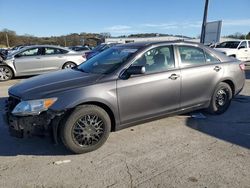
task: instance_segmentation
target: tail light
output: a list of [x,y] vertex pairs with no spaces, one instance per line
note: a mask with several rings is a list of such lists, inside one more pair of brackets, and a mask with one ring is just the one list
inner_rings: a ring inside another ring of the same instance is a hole
[[246,64],[242,63],[240,64],[239,65],[240,68],[243,72],[245,69],[245,65]]
[[83,54],[82,56],[85,60],[86,58],[86,54]]

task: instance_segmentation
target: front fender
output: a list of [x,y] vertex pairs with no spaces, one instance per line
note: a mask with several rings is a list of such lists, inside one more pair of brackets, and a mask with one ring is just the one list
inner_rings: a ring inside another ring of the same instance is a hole
[[54,103],[50,110],[59,111],[63,111],[68,110],[73,108],[84,103],[99,103],[103,104],[109,108],[113,113],[114,116],[116,120],[116,122],[119,122],[119,113],[117,100],[116,87],[116,81],[109,81],[111,82],[102,83],[74,89],[62,92],[51,94],[50,95],[45,97],[57,97],[58,99],[55,104]]

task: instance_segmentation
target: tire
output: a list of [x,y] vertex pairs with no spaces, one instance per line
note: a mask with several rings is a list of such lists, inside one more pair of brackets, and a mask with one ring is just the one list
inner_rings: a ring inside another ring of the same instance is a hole
[[84,105],[76,108],[63,122],[60,132],[62,141],[65,146],[71,151],[76,154],[80,154],[92,151],[97,149],[103,145],[106,141],[108,137],[111,130],[111,121],[109,116],[105,110],[97,106],[93,105]]
[[210,104],[206,111],[211,114],[215,114],[217,115],[222,114],[227,110],[231,103],[232,97],[232,90],[230,86],[226,83],[222,82],[218,84],[215,90],[211,99]]
[[62,69],[66,69],[75,67],[77,65],[75,63],[71,62],[67,62],[63,65]]
[[13,77],[13,72],[11,68],[7,66],[4,66],[0,65],[0,83],[2,81],[6,81],[12,79]]

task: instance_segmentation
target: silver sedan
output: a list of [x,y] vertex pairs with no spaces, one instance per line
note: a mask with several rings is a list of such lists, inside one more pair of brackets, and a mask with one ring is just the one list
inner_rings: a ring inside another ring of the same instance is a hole
[[14,53],[9,54],[6,59],[0,62],[0,81],[4,81],[9,80],[15,76],[19,76],[34,75],[41,74],[61,69],[70,68],[80,64],[86,60],[84,56],[69,49],[57,46],[47,45],[37,45],[33,46],[30,46],[22,49]]

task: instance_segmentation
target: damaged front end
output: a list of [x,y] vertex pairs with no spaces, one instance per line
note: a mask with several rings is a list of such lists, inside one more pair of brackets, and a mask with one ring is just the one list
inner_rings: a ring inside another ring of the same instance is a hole
[[9,129],[10,135],[15,137],[22,138],[30,137],[35,136],[45,136],[51,133],[53,134],[53,137],[56,144],[57,142],[57,131],[59,123],[62,118],[64,114],[64,112],[57,112],[50,110],[44,111],[38,114],[33,115],[21,116],[13,115],[13,111],[16,107],[21,101],[18,97],[12,96],[10,96],[6,102],[6,109],[5,118],[4,118],[7,123],[9,127]]

